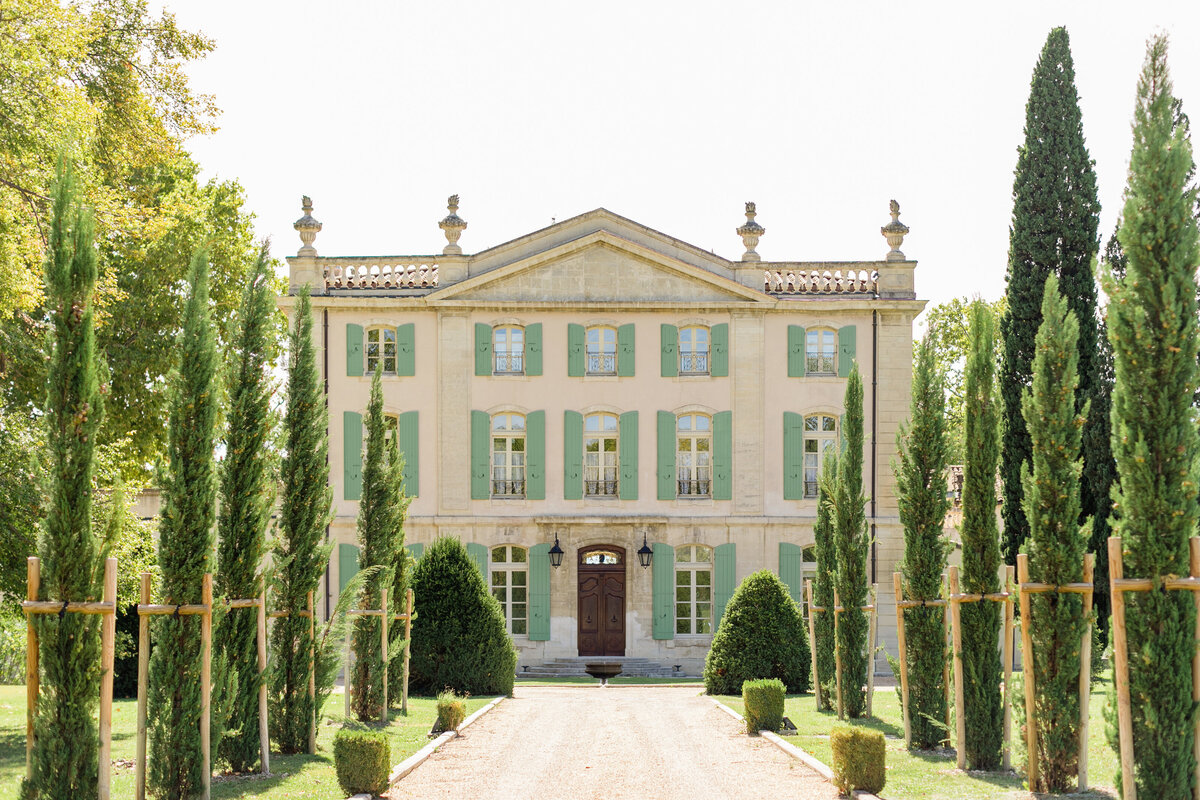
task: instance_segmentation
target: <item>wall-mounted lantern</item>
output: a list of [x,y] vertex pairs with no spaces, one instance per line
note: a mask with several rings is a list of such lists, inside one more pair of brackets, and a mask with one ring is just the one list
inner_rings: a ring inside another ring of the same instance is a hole
[[555,541],[548,554],[549,556],[551,567],[558,568],[561,564],[564,556],[564,552],[560,545],[557,533],[555,535]]
[[648,545],[646,534],[644,531],[643,540],[643,545],[637,552],[639,562],[643,568],[647,568],[651,566],[653,555],[653,551]]

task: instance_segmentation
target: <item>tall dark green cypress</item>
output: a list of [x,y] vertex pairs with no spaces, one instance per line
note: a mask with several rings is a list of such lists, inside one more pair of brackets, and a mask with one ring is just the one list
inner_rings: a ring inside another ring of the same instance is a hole
[[272,660],[270,683],[272,739],[283,753],[295,753],[307,750],[309,727],[316,710],[308,696],[308,684],[313,671],[313,640],[308,619],[300,615],[306,608],[308,592],[315,592],[328,559],[329,547],[322,545],[324,529],[330,518],[332,497],[328,466],[327,414],[316,364],[309,290],[305,286],[298,296],[295,321],[289,341],[288,394],[285,421],[286,450],[281,469],[283,489],[275,561],[281,565],[275,577],[272,606],[289,614],[274,621],[271,636]]
[[[1196,359],[1198,341],[1195,267],[1200,259],[1200,238],[1194,213],[1195,189],[1186,187],[1193,156],[1185,134],[1173,124],[1166,36],[1152,38],[1139,81],[1129,172],[1119,238],[1129,263],[1123,281],[1107,279],[1109,338],[1113,346],[1115,379],[1112,401],[1112,444],[1119,482],[1114,494],[1116,510],[1114,533],[1122,538],[1125,577],[1150,578],[1157,587],[1163,576],[1187,574],[1189,566],[1188,538],[1195,535],[1200,509],[1197,500],[1199,446],[1192,402],[1199,380]],[[1175,800],[1190,797],[1193,767],[1193,717],[1190,662],[1194,649],[1195,606],[1189,592],[1156,590],[1126,595],[1136,784],[1140,796]]]
[[[192,258],[189,293],[178,343],[179,363],[171,378],[168,461],[163,489],[163,511],[159,531],[158,563],[164,604],[200,604],[203,576],[211,570],[216,484],[215,446],[219,393],[218,355],[208,300],[208,253],[199,250]],[[148,786],[155,797],[182,800],[200,795],[203,782],[203,761],[200,736],[202,636],[199,616],[164,616],[157,621],[149,675],[148,709],[150,745]]]
[[[405,547],[404,525],[410,500],[405,492],[404,479],[404,455],[398,452],[397,437],[388,437],[388,448],[387,472],[384,483],[393,502],[395,515],[391,559],[391,593],[388,606],[400,614],[405,607],[405,600],[409,582],[409,555]],[[398,660],[389,669],[389,704],[400,703],[403,684],[403,674]],[[393,656],[401,651],[404,644],[404,629],[402,624],[393,624],[389,630],[389,655]]]
[[[103,415],[103,395],[98,375],[92,301],[97,275],[92,216],[76,205],[74,182],[69,170],[61,166],[52,201],[45,283],[47,303],[53,325],[47,387],[46,426],[51,467],[48,512],[39,545],[42,572],[39,599],[82,601],[100,599],[100,561],[90,521],[95,435]],[[25,798],[93,798],[97,797],[98,741],[94,719],[99,678],[99,616],[71,613],[37,617],[41,690],[35,727],[32,780],[24,783],[22,793]]]
[[873,658],[866,653],[868,628],[868,617],[861,607],[867,604],[868,592],[866,567],[869,545],[863,488],[863,446],[864,442],[863,387],[860,374],[855,363],[848,379],[844,399],[843,448],[838,460],[838,474],[834,512],[834,537],[837,567],[836,585],[841,605],[845,610],[839,617],[837,638],[841,656],[843,706],[846,715],[852,718],[863,716],[866,704],[865,687],[868,669]]
[[821,710],[836,710],[835,684],[836,680],[836,664],[834,642],[834,621],[832,613],[828,609],[834,608],[833,591],[837,573],[837,553],[834,537],[833,505],[837,482],[837,456],[833,451],[825,455],[818,483],[817,516],[814,523],[815,555],[817,569],[813,585],[814,605],[827,611],[817,613],[814,620],[816,657],[818,676],[813,676],[814,686],[819,678],[821,691]]
[[[1076,340],[1081,329],[1060,290],[1056,276],[1047,278],[1033,367],[1033,386],[1023,397],[1024,418],[1033,444],[1032,469],[1023,469],[1025,511],[1032,533],[1024,548],[1029,555],[1031,580],[1058,586],[1083,580],[1083,558],[1090,535],[1089,524],[1079,525],[1082,470],[1081,445],[1089,408],[1076,409],[1079,355]],[[1087,627],[1080,595],[1051,592],[1032,596],[1030,629],[1033,642],[1033,669],[1036,697],[1038,744],[1039,785],[1033,791],[1059,793],[1069,791],[1078,768],[1079,700],[1078,683],[1081,666],[1081,639]]]
[[[1013,187],[1013,206],[1006,293],[1008,307],[999,324],[1004,347],[1000,375],[1003,409],[1002,473],[1004,494],[1004,558],[1011,565],[1030,531],[1022,506],[1021,466],[1031,461],[1030,437],[1021,414],[1021,394],[1031,383],[1036,332],[1040,324],[1043,289],[1047,275],[1057,274],[1080,325],[1080,379],[1079,408],[1102,389],[1095,279],[1092,263],[1098,251],[1098,206],[1095,171],[1084,141],[1069,38],[1065,27],[1051,30],[1034,71],[1026,110],[1025,141],[1019,152]],[[1105,443],[1102,420],[1088,420],[1092,428],[1085,437],[1084,515],[1093,515],[1107,509],[1111,456]]]
[[[273,332],[274,294],[270,282],[270,264],[265,247],[260,253],[244,292],[233,348],[228,424],[220,482],[221,509],[218,522],[218,570],[215,583],[216,595],[228,598],[253,598],[261,596],[263,578],[261,568],[275,491],[270,449],[274,422],[270,406],[274,387],[270,372],[276,344]],[[257,769],[260,757],[258,692],[265,676],[259,673],[256,656],[257,616],[251,608],[225,614],[214,632],[214,654],[222,656],[236,674],[235,695],[221,706],[228,706],[227,735],[216,745],[219,754],[235,773]]]
[[[965,377],[966,414],[963,518],[960,529],[962,546],[962,592],[972,594],[999,592],[1000,546],[997,526],[995,485],[999,447],[999,398],[995,387],[994,324],[991,310],[980,300],[971,306],[970,338]],[[961,605],[963,684],[966,714],[966,759],[970,769],[993,770],[1000,765],[1003,715],[1000,686],[1002,664],[998,649],[1001,606],[996,602],[975,602]]]
[[[934,334],[930,330],[916,348],[909,420],[898,436],[899,463],[894,467],[900,520],[904,527],[905,549],[901,565],[904,595],[909,600],[938,600],[950,546],[942,525],[949,506],[946,494],[946,473],[949,447],[942,376],[936,367]],[[904,611],[907,652],[911,732],[913,747],[933,749],[945,738],[944,722],[946,711],[944,676],[946,654],[942,607],[916,607]]]

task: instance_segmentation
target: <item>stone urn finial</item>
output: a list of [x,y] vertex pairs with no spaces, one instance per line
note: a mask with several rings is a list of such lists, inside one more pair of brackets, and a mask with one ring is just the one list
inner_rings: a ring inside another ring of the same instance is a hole
[[294,223],[294,229],[298,231],[303,245],[296,254],[301,257],[316,257],[317,251],[312,245],[317,233],[322,230],[322,224],[311,215],[312,203],[310,196],[302,196],[302,208],[304,215]]
[[439,222],[439,226],[443,231],[447,239],[448,243],[443,250],[444,255],[461,255],[462,249],[457,243],[462,233],[468,226],[467,222],[457,215],[457,211],[459,207],[459,194],[449,196],[447,208],[450,213]]
[[767,231],[755,221],[756,213],[756,203],[746,201],[745,206],[746,223],[735,230],[742,238],[746,251],[742,257],[742,261],[749,262],[756,262],[761,261],[761,257],[755,250],[761,236]]
[[899,221],[900,207],[897,201],[893,199],[890,203],[891,222],[885,226],[881,227],[881,233],[886,239],[891,249],[886,257],[886,261],[906,261],[906,256],[899,249],[910,229]]

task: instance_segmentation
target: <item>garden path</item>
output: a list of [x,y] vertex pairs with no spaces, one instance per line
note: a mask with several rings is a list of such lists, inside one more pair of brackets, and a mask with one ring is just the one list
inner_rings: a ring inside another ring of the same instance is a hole
[[825,800],[838,794],[824,779],[765,740],[746,736],[743,725],[715,707],[695,686],[518,686],[512,699],[505,700],[392,788],[391,800],[414,798],[520,798],[586,800],[597,798],[635,798],[639,800],[703,800],[707,798],[750,798],[785,797],[800,800]]

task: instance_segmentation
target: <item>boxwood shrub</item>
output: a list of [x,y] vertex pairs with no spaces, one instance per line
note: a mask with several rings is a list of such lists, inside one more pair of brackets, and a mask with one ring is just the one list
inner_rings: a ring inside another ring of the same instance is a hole
[[451,691],[444,691],[437,696],[437,727],[442,731],[456,730],[466,717],[464,698],[460,697]]
[[882,732],[859,727],[835,726],[831,731],[833,783],[843,795],[850,795],[854,789],[877,794],[885,787],[885,740]]
[[752,735],[757,735],[759,731],[765,730],[775,732],[781,727],[784,712],[785,692],[784,684],[777,678],[748,680],[743,683],[742,692],[747,730]]
[[348,796],[360,793],[368,793],[377,797],[387,791],[390,768],[390,744],[384,732],[347,729],[342,729],[334,737],[334,759],[337,778],[342,792]]

